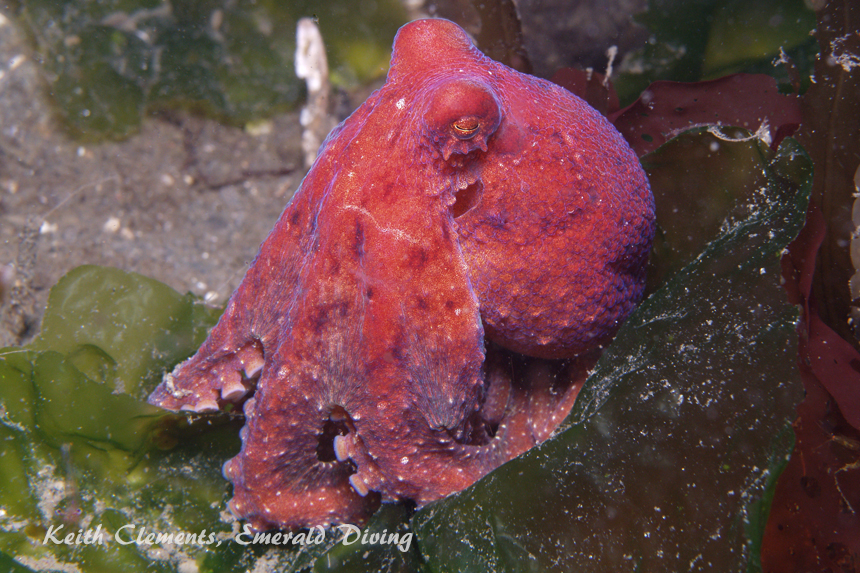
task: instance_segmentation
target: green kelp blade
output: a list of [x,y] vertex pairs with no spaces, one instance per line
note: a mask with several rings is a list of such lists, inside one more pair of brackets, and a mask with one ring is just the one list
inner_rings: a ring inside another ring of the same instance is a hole
[[[219,471],[224,461],[238,452],[238,425],[221,417],[178,416],[149,405],[144,398],[165,372],[193,352],[220,315],[220,309],[210,309],[152,279],[110,268],[90,266],[72,270],[52,289],[41,335],[29,348],[0,348],[0,551],[24,566],[78,568],[87,571],[173,571],[180,565],[201,562],[215,550],[208,545],[121,544],[111,539],[122,526],[168,533],[214,531],[225,537],[231,529],[220,518],[230,487]],[[45,542],[47,533],[61,528],[58,537],[100,525],[105,533],[106,545],[70,545]]]
[[[223,462],[239,452],[238,425],[216,417],[180,416],[167,413],[129,395],[113,393],[110,386],[88,379],[68,358],[53,350],[38,352],[4,348],[0,357],[0,550],[23,565],[40,569],[46,562],[63,570],[102,571],[174,571],[202,563],[217,550],[226,558],[235,547],[227,541],[220,550],[216,544],[229,536],[232,527],[221,519],[230,486],[220,473]],[[147,541],[148,533],[199,534],[204,530],[216,536],[213,544],[199,543],[170,544]],[[47,535],[53,531],[55,538],[100,526],[106,543],[87,545],[56,543]],[[121,531],[124,540],[135,540],[126,544],[116,540]],[[143,543],[136,542],[141,531]]]
[[107,449],[115,448],[132,453],[138,451],[146,442],[157,420],[165,415],[164,411],[125,394],[114,393],[109,386],[90,380],[74,366],[70,359],[55,351],[39,352],[33,370],[35,397],[35,427],[45,441],[59,447],[63,444],[80,441]]
[[[770,159],[762,154],[758,163],[740,163],[767,173],[765,188],[733,209],[716,239],[699,256],[646,301],[626,323],[586,383],[564,430],[541,446],[497,470],[465,492],[421,509],[412,521],[430,570],[521,571],[738,571],[757,568],[755,548],[763,527],[761,500],[791,449],[792,437],[789,428],[802,392],[796,368],[796,310],[788,304],[780,286],[779,255],[803,224],[811,179],[810,160],[795,141],[788,139]],[[700,171],[703,182],[710,176],[707,160],[689,166]],[[723,145],[744,145],[724,140]]]
[[161,379],[163,373],[194,352],[204,340],[209,328],[214,325],[222,310],[205,307],[191,294],[182,295],[163,283],[141,275],[107,267],[85,265],[71,270],[52,288],[39,337],[29,346],[35,350],[55,350],[72,358],[78,368],[92,379],[111,384],[115,390],[143,400]]

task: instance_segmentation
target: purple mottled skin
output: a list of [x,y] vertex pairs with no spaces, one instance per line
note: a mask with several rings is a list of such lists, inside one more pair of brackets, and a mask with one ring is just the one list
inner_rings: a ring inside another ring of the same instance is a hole
[[177,367],[152,394],[150,402],[172,410],[215,411],[229,404],[245,405],[241,452],[224,466],[224,474],[235,486],[230,509],[257,529],[363,522],[381,502],[411,499],[420,506],[466,488],[493,469],[547,438],[569,412],[587,369],[642,296],[645,264],[654,232],[653,197],[636,156],[613,127],[583,101],[551,83],[516,72],[481,55],[458,26],[442,19],[410,22],[398,32],[387,82],[327,138],[313,167],[280,218],[210,336],[194,356]]

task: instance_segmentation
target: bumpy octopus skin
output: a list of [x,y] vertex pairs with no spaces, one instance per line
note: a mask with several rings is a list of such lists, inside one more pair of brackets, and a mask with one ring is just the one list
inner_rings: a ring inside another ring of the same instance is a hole
[[233,484],[232,512],[258,529],[364,522],[382,501],[412,500],[419,506],[466,488],[493,469],[546,439],[569,412],[588,366],[642,297],[644,270],[654,231],[653,197],[634,153],[614,128],[586,103],[552,83],[518,73],[481,55],[460,27],[443,19],[407,23],[396,36],[388,81],[327,137],[316,162],[266,240],[220,320],[196,354],[178,366],[154,391],[149,402],[171,410],[216,411],[230,404],[243,405],[242,451],[224,465],[224,474]]

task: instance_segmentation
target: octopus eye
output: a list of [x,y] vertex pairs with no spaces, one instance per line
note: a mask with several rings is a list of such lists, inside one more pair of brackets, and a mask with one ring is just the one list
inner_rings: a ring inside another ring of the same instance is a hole
[[453,132],[456,137],[462,140],[471,139],[479,131],[480,123],[476,117],[464,117],[452,122]]
[[432,86],[432,91],[421,119],[432,142],[442,154],[444,160],[448,161],[453,154],[464,156],[476,150],[487,152],[489,141],[499,127],[502,117],[502,106],[492,86],[473,79],[456,78]]

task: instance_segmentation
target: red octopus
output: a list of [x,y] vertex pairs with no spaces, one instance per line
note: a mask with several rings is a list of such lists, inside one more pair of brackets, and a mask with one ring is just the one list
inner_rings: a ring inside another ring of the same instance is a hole
[[455,23],[436,19],[407,23],[396,36],[388,81],[327,137],[317,160],[266,240],[219,322],[197,353],[168,374],[149,399],[166,409],[208,412],[243,403],[245,419],[240,453],[224,465],[224,474],[233,484],[232,512],[259,530],[363,522],[383,501],[413,500],[418,507],[464,489],[495,468],[547,438],[569,412],[588,366],[642,297],[647,259],[654,232],[654,205],[647,179],[630,147],[604,117],[565,89],[510,69],[483,56]]

